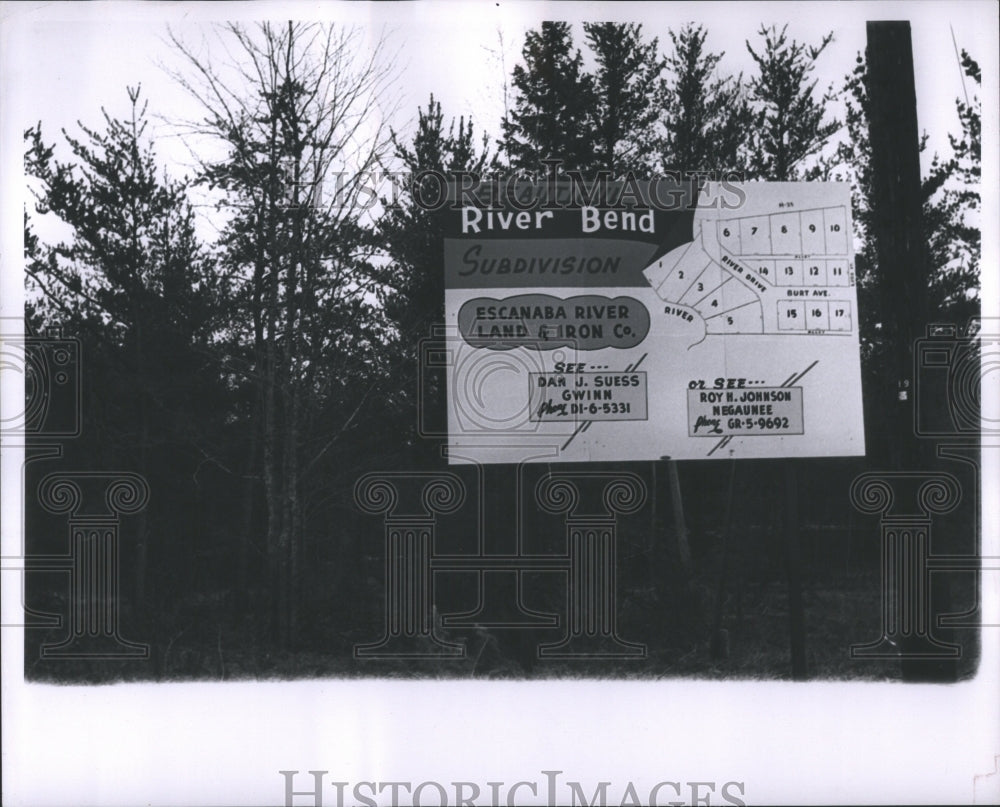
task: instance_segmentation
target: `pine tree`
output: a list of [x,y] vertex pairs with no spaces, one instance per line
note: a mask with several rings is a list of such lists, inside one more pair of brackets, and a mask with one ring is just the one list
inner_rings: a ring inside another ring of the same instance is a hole
[[757,67],[757,73],[749,80],[749,95],[752,112],[752,124],[748,132],[749,161],[747,167],[753,178],[774,181],[789,181],[818,178],[820,165],[808,165],[807,160],[817,156],[841,125],[835,120],[827,120],[827,106],[835,97],[832,88],[817,97],[817,80],[810,81],[816,61],[833,39],[832,33],[823,37],[819,45],[811,46],[787,38],[787,25],[779,31],[773,26],[769,28],[762,26],[758,33],[764,40],[761,51],[755,51],[748,40],[746,46]]
[[[26,212],[26,269],[31,315],[38,325],[60,325],[65,333],[82,339],[86,372],[83,376],[83,435],[70,448],[85,452],[95,467],[120,467],[141,472],[158,493],[140,519],[131,593],[139,601],[146,600],[148,579],[154,571],[165,581],[161,558],[172,535],[187,534],[196,514],[170,508],[164,495],[169,488],[185,488],[204,457],[218,454],[216,436],[228,405],[213,344],[225,304],[224,291],[196,235],[193,210],[186,198],[186,186],[161,174],[147,131],[147,105],[138,88],[128,88],[132,116],[123,120],[104,113],[104,130],[81,126],[82,136],[62,135],[73,156],[66,163],[56,158],[55,146],[45,143],[40,124],[26,131],[25,169],[36,190],[35,212],[58,219],[69,233],[68,240],[51,245],[35,234]],[[109,390],[126,390],[127,394],[108,395]],[[157,611],[147,603],[148,614]]]
[[[980,173],[978,97],[968,103],[956,102],[962,127],[961,136],[949,135],[953,153],[952,158],[933,157],[929,170],[921,181],[922,221],[929,281],[928,302],[931,320],[950,322],[962,327],[979,309],[979,232],[978,209]],[[883,324],[885,316],[873,227],[871,153],[869,134],[870,102],[867,89],[867,65],[859,53],[854,70],[845,78],[843,97],[845,105],[845,136],[838,144],[827,173],[830,179],[851,183],[862,365],[866,389],[879,390],[891,376],[885,369],[891,360],[891,346]],[[874,404],[866,409],[865,417],[871,434],[883,433],[884,407]],[[967,76],[976,81],[976,63],[964,53],[963,64]],[[890,391],[868,395],[865,400],[880,402]],[[927,134],[922,135],[919,149],[926,150]]]
[[[385,277],[390,286],[385,297],[385,312],[406,341],[426,335],[430,325],[443,323],[443,277],[440,267],[441,226],[439,217],[417,203],[410,183],[404,183],[394,204],[388,204],[385,216],[380,221],[380,236],[394,264]],[[411,144],[405,143],[397,131],[391,134],[395,157],[403,166],[403,174],[413,181],[425,181],[427,199],[436,197],[438,179],[426,176],[430,172],[449,178],[466,171],[485,180],[485,171],[492,166],[486,134],[477,142],[472,121],[463,117],[445,127],[441,104],[431,96],[426,109],[419,109],[417,128]]]
[[[416,202],[411,183],[402,184],[394,205],[383,199],[386,211],[379,224],[379,235],[390,260],[381,277],[385,291],[382,298],[384,314],[394,328],[388,349],[398,367],[392,374],[394,388],[388,391],[403,412],[412,413],[406,420],[407,432],[404,437],[416,450],[416,454],[434,456],[432,441],[420,441],[411,433],[419,415],[424,426],[438,435],[445,430],[444,382],[429,369],[421,366],[420,341],[434,337],[434,327],[444,325],[444,278],[442,267],[443,232],[441,218]],[[488,136],[477,139],[472,121],[461,118],[445,127],[441,104],[431,95],[427,108],[418,110],[417,131],[408,145],[396,131],[392,132],[394,156],[411,182],[425,182],[427,199],[435,199],[439,177],[454,178],[461,171],[486,180],[495,160],[489,155]],[[417,388],[415,372],[423,372],[424,398],[417,402],[411,397]]]
[[632,23],[585,23],[583,24],[588,44],[596,59],[596,71],[593,75],[595,102],[594,119],[596,144],[595,167],[608,170],[613,177],[621,177],[631,170],[638,176],[651,175],[657,163],[655,125],[659,117],[659,83],[665,62],[658,54],[658,40],[644,41],[641,25]]
[[[964,325],[967,320],[979,314],[980,255],[981,249],[980,193],[981,179],[981,102],[978,94],[974,93],[970,101],[955,100],[961,131],[959,136],[948,134],[953,156],[947,161],[936,160],[929,180],[940,180],[941,192],[937,197],[928,196],[924,208],[925,223],[932,271],[930,289],[932,311],[937,318]],[[978,63],[963,49],[961,56],[962,73],[977,86],[981,87],[981,73]]]
[[532,173],[544,171],[543,160],[560,159],[565,170],[588,170],[595,164],[597,145],[593,139],[594,125],[595,89],[592,77],[584,71],[580,50],[574,50],[570,25],[565,22],[543,22],[539,31],[528,31],[522,53],[524,64],[514,66],[512,82],[515,98],[509,116],[502,123],[503,136],[502,149],[511,167]]
[[741,169],[743,162],[742,147],[750,127],[750,115],[741,76],[718,76],[719,64],[724,54],[707,52],[705,48],[707,33],[702,26],[688,24],[677,33],[670,31],[673,52],[666,62],[668,76],[661,85],[664,133],[660,145],[662,165],[665,170],[702,170],[731,171]]
[[[930,310],[935,318],[961,324],[978,312],[979,278],[979,186],[981,178],[980,114],[978,96],[968,102],[956,101],[962,132],[960,136],[949,135],[953,156],[944,160],[936,154],[921,185],[923,226],[930,278],[929,297]],[[875,249],[871,227],[871,154],[868,134],[869,104],[866,87],[866,63],[859,53],[855,69],[846,77],[844,88],[846,136],[838,145],[829,174],[831,178],[851,182],[856,246],[856,257],[863,356],[871,360],[878,336],[881,317]],[[977,81],[978,65],[963,51],[963,68],[970,79]],[[926,149],[927,137],[924,133],[919,147]]]
[[52,213],[71,228],[72,240],[44,250],[44,257],[28,265],[29,284],[43,296],[42,306],[53,316],[71,317],[79,325],[97,325],[105,339],[143,341],[142,331],[146,326],[175,327],[190,337],[197,330],[204,338],[208,312],[201,306],[209,297],[194,290],[195,285],[213,283],[206,259],[195,237],[193,209],[187,201],[184,183],[162,178],[147,136],[147,102],[140,103],[140,88],[128,88],[132,109],[130,120],[115,119],[102,110],[107,128],[103,133],[80,125],[84,136],[77,139],[62,131],[76,161],[63,163],[55,159],[55,148],[44,143],[40,125],[26,131],[26,173],[41,182],[35,205],[39,213]]

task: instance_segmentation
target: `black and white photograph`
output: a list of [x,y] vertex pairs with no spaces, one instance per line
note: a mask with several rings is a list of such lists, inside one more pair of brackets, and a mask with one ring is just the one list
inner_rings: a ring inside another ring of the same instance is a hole
[[998,286],[1000,6],[993,2],[335,2],[0,2],[0,418],[4,805],[704,805],[1000,802],[1000,290]]

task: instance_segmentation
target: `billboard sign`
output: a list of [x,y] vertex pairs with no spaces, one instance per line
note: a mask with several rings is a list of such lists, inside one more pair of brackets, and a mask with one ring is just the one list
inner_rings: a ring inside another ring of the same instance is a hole
[[448,446],[452,462],[566,462],[674,459],[846,456],[864,454],[857,305],[852,248],[849,187],[838,183],[690,183],[660,179],[589,199],[575,189],[530,202],[481,205],[456,201],[440,214],[445,217],[444,263],[448,377]]

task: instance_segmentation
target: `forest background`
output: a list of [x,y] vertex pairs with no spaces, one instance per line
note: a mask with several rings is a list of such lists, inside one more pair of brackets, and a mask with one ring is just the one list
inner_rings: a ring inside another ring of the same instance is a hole
[[[814,665],[820,676],[892,676],[891,668],[848,664],[845,647],[878,627],[878,545],[861,539],[846,497],[851,477],[890,460],[888,399],[898,379],[887,369],[894,346],[875,260],[864,53],[829,60],[838,40],[832,30],[801,37],[783,24],[757,23],[738,40],[738,56],[713,48],[711,23],[547,23],[520,30],[497,30],[476,45],[489,69],[495,117],[481,122],[466,108],[446,109],[432,90],[412,114],[403,109],[399,89],[407,70],[407,34],[350,25],[282,23],[161,28],[165,73],[187,101],[160,111],[148,85],[122,71],[122,87],[80,123],[55,132],[45,118],[24,131],[25,172],[32,197],[25,209],[26,322],[34,334],[55,327],[81,341],[82,434],[67,444],[62,466],[131,470],[144,476],[154,494],[122,549],[124,630],[151,643],[150,665],[45,664],[37,650],[58,631],[26,633],[28,675],[76,679],[386,674],[356,665],[350,648],[381,630],[381,526],[358,511],[351,491],[366,470],[439,468],[437,447],[417,435],[418,343],[442,317],[443,295],[435,223],[404,191],[398,205],[372,204],[366,186],[374,171],[537,170],[541,159],[558,156],[568,168],[654,176],[668,170],[738,171],[749,180],[839,180],[852,183],[868,451],[866,461],[807,466],[804,472]],[[699,463],[681,469],[696,565],[679,570],[668,552],[666,506],[626,526],[623,619],[659,642],[640,674],[785,675],[784,557],[773,545],[777,476],[762,462],[746,473],[736,580],[719,595],[727,555],[718,470]],[[951,123],[922,158],[922,201],[932,320],[964,325],[979,312],[981,132],[979,63],[957,42],[939,57],[954,73]],[[467,669],[399,666],[395,674],[541,674],[523,647],[487,633],[472,637],[477,663]],[[62,611],[65,598],[55,577],[29,590],[29,602],[41,613]],[[723,661],[708,651],[720,599],[735,647]],[[63,537],[43,528],[26,532],[30,551],[56,551]],[[956,514],[963,540],[976,540],[974,511]],[[63,25],[54,36],[80,36]]]

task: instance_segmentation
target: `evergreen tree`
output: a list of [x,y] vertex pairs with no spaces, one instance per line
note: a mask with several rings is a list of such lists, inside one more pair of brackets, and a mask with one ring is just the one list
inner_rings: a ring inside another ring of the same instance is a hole
[[539,31],[528,31],[522,53],[524,64],[514,66],[512,81],[515,97],[509,116],[502,123],[503,137],[502,148],[511,167],[533,173],[544,171],[543,160],[552,159],[562,160],[564,170],[589,170],[596,162],[597,145],[594,139],[595,88],[593,78],[583,70],[583,59],[579,50],[574,50],[570,25],[565,22],[543,22]]
[[30,239],[37,257],[27,267],[28,285],[42,294],[41,305],[50,318],[67,317],[76,325],[96,327],[103,338],[144,345],[143,329],[176,329],[183,338],[209,338],[211,293],[215,280],[195,235],[193,210],[187,201],[184,184],[161,177],[147,134],[147,103],[140,104],[140,88],[128,88],[133,113],[128,121],[114,118],[102,110],[107,127],[103,133],[80,125],[85,137],[75,138],[62,131],[76,162],[58,162],[54,147],[45,144],[40,125],[26,131],[26,173],[39,181],[41,190],[36,197],[36,212],[53,214],[70,227],[71,241],[39,250],[37,238]]
[[806,160],[817,156],[840,126],[837,120],[827,120],[827,106],[835,97],[831,89],[817,97],[817,80],[810,81],[816,61],[832,40],[832,33],[823,37],[819,45],[811,46],[787,38],[787,25],[779,31],[773,26],[769,28],[762,26],[758,33],[765,42],[758,53],[747,40],[746,46],[757,66],[757,72],[749,81],[749,95],[752,112],[751,125],[748,131],[748,168],[753,178],[772,181],[790,181],[817,178],[821,169],[819,165],[808,165]]
[[[953,155],[946,160],[935,155],[921,185],[923,223],[930,281],[929,300],[932,317],[960,324],[978,312],[979,282],[979,186],[981,178],[980,115],[978,96],[968,102],[956,101],[962,132],[960,136],[949,135]],[[863,356],[870,359],[876,348],[881,318],[871,207],[871,154],[868,131],[870,108],[866,87],[866,64],[859,54],[855,68],[846,78],[844,87],[846,137],[838,145],[830,178],[851,182],[855,231],[857,272]],[[963,68],[970,79],[977,81],[978,65],[963,51]],[[926,149],[927,134],[921,138],[920,150]]]
[[[461,171],[486,180],[486,170],[494,166],[485,133],[478,144],[472,121],[461,117],[456,125],[454,118],[446,128],[440,103],[431,96],[426,109],[418,109],[417,131],[408,145],[395,130],[391,135],[395,157],[410,181],[401,186],[394,205],[383,199],[386,211],[379,224],[379,235],[390,260],[381,275],[384,290],[382,298],[384,314],[394,328],[387,350],[398,364],[392,373],[393,389],[385,391],[403,412],[412,413],[405,423],[407,432],[404,438],[419,450],[421,446],[434,455],[432,441],[421,441],[411,433],[419,415],[424,426],[437,435],[445,430],[444,380],[427,367],[421,367],[420,342],[434,336],[434,327],[444,325],[444,278],[442,267],[443,228],[440,216],[416,203],[412,182],[422,182],[427,200],[436,198],[438,177],[455,178]],[[423,372],[424,398],[418,402],[412,397],[417,389],[416,372]]]
[[848,182],[851,186],[852,217],[854,229],[856,278],[860,318],[859,328],[863,363],[868,363],[879,349],[881,309],[875,266],[875,247],[872,234],[871,200],[872,196],[871,151],[868,130],[870,107],[865,81],[866,70],[864,61],[859,53],[855,67],[845,79],[844,91],[845,119],[845,137],[841,139],[831,160],[834,165],[825,171],[829,179]]
[[750,113],[741,76],[719,76],[719,64],[725,53],[712,53],[705,50],[706,31],[701,25],[688,24],[677,33],[670,31],[673,53],[666,61],[668,77],[663,81],[660,89],[664,131],[660,145],[662,166],[666,170],[703,170],[730,171],[742,168],[743,162],[742,147],[750,127]]
[[[439,216],[416,202],[411,184],[403,183],[394,205],[384,200],[387,210],[379,224],[379,234],[394,264],[383,277],[387,286],[384,301],[385,313],[403,339],[407,341],[428,334],[430,325],[444,323],[443,275],[440,268],[442,231]],[[466,172],[485,180],[485,171],[492,166],[486,134],[478,145],[472,121],[461,117],[457,124],[453,119],[446,129],[440,103],[431,95],[427,108],[418,110],[417,130],[409,145],[394,130],[391,135],[395,157],[402,165],[404,175],[424,185],[423,191],[429,200],[436,197],[438,180],[427,173],[453,178],[459,172]]]
[[[921,183],[922,221],[929,282],[928,299],[931,321],[946,321],[962,326],[979,311],[979,228],[978,213],[980,166],[978,97],[968,103],[956,102],[962,127],[961,136],[949,135],[954,156],[945,160],[936,155]],[[883,322],[888,313],[884,311],[873,227],[871,149],[869,137],[870,102],[867,90],[867,72],[865,60],[859,53],[854,70],[845,79],[844,91],[846,136],[839,142],[828,173],[831,179],[851,183],[862,365],[867,391],[881,390],[892,376],[885,371],[891,359],[891,348]],[[878,404],[890,391],[867,394],[866,420],[873,435],[883,433],[884,408]],[[962,63],[968,77],[975,81],[978,72],[974,61],[964,53]],[[928,136],[921,137],[920,149],[925,150]]]
[[[932,314],[937,318],[963,325],[970,318],[979,315],[980,256],[981,248],[980,196],[981,174],[981,104],[978,94],[974,93],[970,101],[955,100],[961,131],[959,136],[948,134],[953,156],[947,161],[935,160],[928,182],[940,183],[941,191],[937,196],[927,195],[924,206],[925,228],[927,232],[931,274],[930,290]],[[963,50],[961,56],[962,71],[977,87],[981,86],[981,72],[978,64]]]
[[658,40],[643,41],[641,25],[632,23],[585,23],[584,27],[588,44],[596,59],[596,71],[593,76],[594,95],[595,167],[608,170],[613,177],[620,177],[631,171],[638,175],[651,175],[657,163],[655,129],[659,114],[659,87],[664,61],[658,54]]
[[[194,473],[207,457],[217,457],[221,450],[217,439],[229,404],[214,346],[225,301],[224,289],[196,235],[193,210],[187,200],[185,185],[161,174],[147,132],[146,102],[140,100],[140,88],[130,88],[131,117],[119,120],[104,112],[104,130],[82,127],[82,137],[62,133],[74,159],[64,162],[56,158],[55,146],[45,143],[40,124],[26,132],[25,168],[36,189],[36,212],[58,219],[69,238],[53,245],[36,236],[25,213],[28,316],[34,329],[55,325],[81,340],[85,373],[81,374],[83,435],[69,446],[67,456],[79,451],[91,468],[116,467],[142,473],[157,493],[139,519],[138,544],[131,559],[132,585],[124,587],[135,600],[145,601],[148,594],[163,596],[154,584],[172,585],[169,546],[189,535],[199,520],[199,510],[170,507],[171,493],[196,500]],[[158,609],[146,601],[146,613],[154,615]]]

